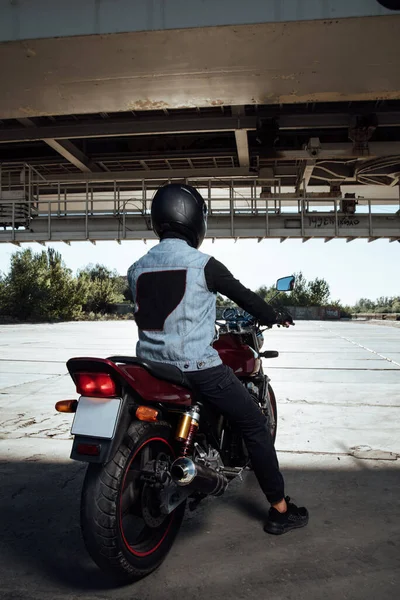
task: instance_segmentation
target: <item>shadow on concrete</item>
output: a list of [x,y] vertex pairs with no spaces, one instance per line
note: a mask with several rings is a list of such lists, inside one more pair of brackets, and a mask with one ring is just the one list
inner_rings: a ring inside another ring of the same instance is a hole
[[[321,584],[329,591],[335,580],[338,586],[331,597],[368,598],[396,598],[395,585],[400,585],[400,479],[398,469],[381,464],[370,466],[361,461],[356,469],[340,466],[336,469],[285,469],[287,485],[297,493],[295,499],[307,505],[311,515],[309,527],[278,538],[268,536],[261,530],[268,509],[252,473],[247,473],[244,483],[234,482],[225,497],[205,500],[194,513],[188,513],[179,538],[163,566],[146,580],[125,588],[118,588],[92,563],[85,550],[79,529],[79,501],[85,466],[74,462],[65,464],[26,461],[0,463],[1,486],[0,491],[0,598],[16,597],[69,598],[79,595],[85,598],[150,598],[154,600],[182,595],[187,598],[255,597],[286,598],[322,598]],[[378,595],[367,595],[375,589]]]
[[[79,521],[79,507],[81,490],[87,465],[72,462],[64,464],[27,461],[0,463],[0,473],[2,484],[0,491],[0,529],[2,533],[0,543],[0,581],[5,581],[1,574],[3,559],[8,557],[16,564],[30,566],[41,573],[42,577],[77,590],[108,590],[116,587],[112,581],[98,569],[88,556],[81,535]],[[201,518],[195,518],[195,513],[188,513],[185,535],[190,536],[200,535],[206,525],[209,513],[213,506],[208,504],[207,511],[203,509]]]

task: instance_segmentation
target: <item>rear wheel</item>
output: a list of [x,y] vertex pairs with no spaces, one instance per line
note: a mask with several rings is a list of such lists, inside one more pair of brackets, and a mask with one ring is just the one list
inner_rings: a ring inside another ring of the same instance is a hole
[[185,512],[185,501],[167,516],[160,511],[159,491],[149,483],[143,480],[141,472],[146,464],[153,460],[171,463],[175,457],[171,442],[171,429],[167,423],[142,423],[135,422],[128,430],[125,441],[112,460],[106,465],[89,465],[83,487],[81,509],[81,524],[83,536],[88,552],[99,567],[117,579],[123,581],[131,581],[139,579],[157,568],[167,555],[179,530]]

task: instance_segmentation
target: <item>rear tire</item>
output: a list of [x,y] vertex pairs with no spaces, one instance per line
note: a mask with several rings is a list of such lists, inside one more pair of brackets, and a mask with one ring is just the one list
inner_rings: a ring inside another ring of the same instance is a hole
[[162,563],[169,551],[180,528],[185,510],[185,501],[169,515],[163,516],[158,510],[156,492],[147,484],[142,482],[139,475],[143,460],[148,461],[160,455],[173,459],[175,455],[170,442],[172,436],[170,426],[164,422],[149,423],[135,422],[129,427],[123,443],[112,460],[105,465],[89,464],[83,486],[81,502],[81,528],[86,547],[91,557],[99,567],[120,582],[129,582],[137,580],[151,573]]

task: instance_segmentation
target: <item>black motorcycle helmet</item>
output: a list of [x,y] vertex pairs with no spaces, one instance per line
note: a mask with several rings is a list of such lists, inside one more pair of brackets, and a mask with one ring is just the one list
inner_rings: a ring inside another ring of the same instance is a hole
[[199,192],[194,188],[188,185],[174,183],[166,185],[158,189],[153,200],[151,210],[152,226],[155,233],[161,238],[166,234],[172,232],[184,237],[193,247],[199,248],[204,239],[207,229],[207,205]]

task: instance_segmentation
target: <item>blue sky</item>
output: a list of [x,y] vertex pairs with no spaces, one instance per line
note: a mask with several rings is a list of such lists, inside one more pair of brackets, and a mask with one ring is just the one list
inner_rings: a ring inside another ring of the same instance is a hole
[[[356,240],[350,243],[337,239],[327,243],[322,240],[310,240],[303,244],[301,240],[288,240],[284,243],[270,239],[259,243],[255,240],[216,240],[214,244],[210,240],[206,240],[201,248],[203,252],[213,255],[227,266],[242,283],[253,289],[263,285],[273,284],[277,278],[302,270],[307,279],[322,277],[326,279],[330,285],[332,298],[341,300],[346,304],[352,304],[361,297],[376,298],[383,295],[388,296],[400,295],[400,279],[399,275],[400,255],[400,243],[381,240],[369,243],[365,240]],[[146,246],[142,241],[126,241],[119,245],[115,242],[98,242],[96,246],[86,242],[74,242],[70,247],[62,243],[48,244],[61,252],[67,266],[74,271],[90,263],[100,262],[124,275],[130,265],[147,251],[154,242],[148,242]],[[7,272],[9,265],[10,257],[17,249],[9,244],[0,244],[0,271]],[[37,244],[29,244],[22,247],[29,247],[38,252],[44,248]]]

